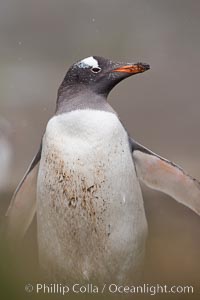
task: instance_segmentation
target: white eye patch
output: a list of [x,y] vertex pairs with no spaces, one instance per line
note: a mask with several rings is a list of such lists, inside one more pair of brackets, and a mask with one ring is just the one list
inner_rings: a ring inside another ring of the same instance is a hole
[[99,68],[98,61],[91,56],[91,57],[86,58],[82,60],[76,64],[79,68]]

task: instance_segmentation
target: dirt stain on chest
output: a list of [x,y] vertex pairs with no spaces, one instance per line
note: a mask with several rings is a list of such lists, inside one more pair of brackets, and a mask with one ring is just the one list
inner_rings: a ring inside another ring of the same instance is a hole
[[[93,168],[88,171],[88,166],[84,165],[80,158],[77,158],[69,164],[60,159],[54,152],[46,156],[45,160],[50,174],[46,174],[45,184],[47,189],[49,190],[49,208],[58,221],[56,222],[64,223],[69,230],[70,228],[73,237],[79,239],[81,235],[85,236],[90,234],[94,235],[101,240],[110,236],[110,227],[106,224],[105,219],[108,199],[105,192],[106,186],[106,179],[105,164],[100,162],[94,164]],[[83,230],[85,230],[85,234],[83,234]],[[106,243],[101,243],[101,245]]]

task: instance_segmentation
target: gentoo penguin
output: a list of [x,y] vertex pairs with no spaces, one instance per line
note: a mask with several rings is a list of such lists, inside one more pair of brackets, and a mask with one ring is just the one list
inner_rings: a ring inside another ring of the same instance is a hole
[[127,281],[129,274],[137,274],[144,257],[147,226],[141,190],[139,181],[154,189],[162,191],[200,215],[200,183],[185,172],[178,166],[154,153],[136,142],[128,134],[117,114],[107,102],[107,96],[114,86],[122,80],[132,75],[143,72],[149,69],[149,65],[142,63],[117,63],[101,57],[93,56],[84,59],[74,64],[68,71],[58,91],[56,113],[48,122],[39,151],[32,162],[13,197],[7,213],[8,227],[8,235],[10,239],[19,239],[23,237],[32,221],[34,215],[37,214],[37,227],[40,264],[49,274],[53,278],[72,279],[77,281],[92,280],[104,282],[110,281],[123,283]]

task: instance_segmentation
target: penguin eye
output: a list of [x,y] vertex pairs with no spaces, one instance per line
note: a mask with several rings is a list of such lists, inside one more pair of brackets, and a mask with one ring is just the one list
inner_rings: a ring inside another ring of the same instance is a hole
[[95,67],[91,68],[91,71],[94,73],[99,73],[101,70],[102,69],[98,67]]

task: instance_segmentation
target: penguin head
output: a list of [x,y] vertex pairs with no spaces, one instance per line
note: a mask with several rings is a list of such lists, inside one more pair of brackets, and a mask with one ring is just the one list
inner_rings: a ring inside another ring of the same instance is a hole
[[143,63],[132,63],[114,62],[108,59],[102,57],[96,56],[91,56],[77,62],[70,67],[62,83],[60,88],[77,90],[84,89],[88,89],[98,94],[107,96],[113,87],[122,80],[128,77],[136,74],[141,73],[149,69],[151,67],[147,64]]

